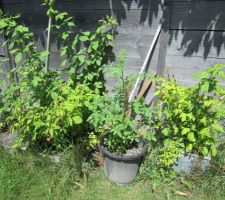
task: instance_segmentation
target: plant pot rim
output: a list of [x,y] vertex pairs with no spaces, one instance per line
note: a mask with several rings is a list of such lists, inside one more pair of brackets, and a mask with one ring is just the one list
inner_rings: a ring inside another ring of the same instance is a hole
[[148,148],[148,144],[147,144],[146,140],[142,139],[141,142],[143,142],[143,144],[142,151],[139,153],[135,155],[118,155],[110,152],[107,148],[102,145],[104,144],[99,144],[99,146],[100,152],[104,155],[102,156],[106,156],[114,160],[121,161],[131,161],[136,160],[142,158],[145,153],[146,153]]
[[210,161],[211,160],[211,156],[204,156],[193,153],[186,153],[183,149],[182,152],[181,152],[183,156],[186,156],[199,158],[203,160],[209,160]]

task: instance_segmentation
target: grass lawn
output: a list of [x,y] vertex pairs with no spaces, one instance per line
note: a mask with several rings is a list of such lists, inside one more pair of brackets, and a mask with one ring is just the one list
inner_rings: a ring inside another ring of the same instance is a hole
[[[150,199],[159,200],[178,200],[182,199],[193,200],[221,200],[225,199],[225,196],[215,195],[213,191],[212,193],[205,191],[190,181],[188,185],[182,184],[179,178],[169,184],[165,184],[156,188],[153,192],[153,187],[149,182],[139,181],[135,181],[127,186],[119,187],[114,184],[105,178],[104,173],[102,168],[91,169],[87,167],[91,172],[88,178],[81,179],[77,176],[78,170],[73,164],[77,162],[70,153],[62,162],[56,164],[52,163],[47,157],[42,156],[31,153],[22,154],[20,153],[12,154],[1,149],[0,152],[1,157],[0,162],[0,199],[5,200],[31,200],[65,199],[88,200],[122,200],[126,199],[135,200],[146,200]],[[180,196],[185,194],[188,196]]]
[[[186,189],[175,182],[169,185],[164,185],[158,188],[153,192],[152,187],[149,183],[141,181],[139,182],[135,182],[129,185],[123,187],[119,187],[107,180],[104,176],[103,169],[97,170],[95,176],[91,177],[84,188],[79,190],[71,196],[71,199],[75,199],[75,196],[77,199],[92,200],[98,199],[105,200],[112,200],[116,199],[121,200],[127,199],[132,200],[146,200],[150,199],[159,200],[179,200],[183,199],[198,200],[208,200],[215,199],[221,200],[225,198],[212,196],[205,194],[200,190],[198,188]],[[180,196],[175,193],[183,193],[187,194],[187,196]]]

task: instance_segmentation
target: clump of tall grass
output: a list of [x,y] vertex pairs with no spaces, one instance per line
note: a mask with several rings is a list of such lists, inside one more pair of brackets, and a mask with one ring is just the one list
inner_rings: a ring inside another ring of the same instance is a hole
[[205,190],[211,192],[213,191],[213,193],[218,194],[225,195],[225,138],[220,138],[221,140],[219,141],[221,141],[218,147],[218,154],[215,159],[212,160],[211,166],[206,172],[203,179],[202,186]]

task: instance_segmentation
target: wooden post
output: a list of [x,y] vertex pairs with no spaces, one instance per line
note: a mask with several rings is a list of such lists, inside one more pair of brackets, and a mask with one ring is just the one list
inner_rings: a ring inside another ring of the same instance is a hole
[[159,44],[159,51],[157,67],[157,73],[159,76],[163,76],[165,75],[164,73],[166,61],[167,47],[168,43],[169,33],[170,20],[171,16],[170,17],[171,12],[172,2],[171,0],[165,0],[164,3],[165,5],[163,13],[162,26],[162,27]]

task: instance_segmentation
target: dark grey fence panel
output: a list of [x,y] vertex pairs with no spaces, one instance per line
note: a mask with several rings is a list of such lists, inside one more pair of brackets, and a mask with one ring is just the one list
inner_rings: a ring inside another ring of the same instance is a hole
[[[115,17],[118,20],[119,24],[115,41],[113,53],[107,56],[114,57],[114,61],[118,56],[118,52],[122,49],[126,49],[127,53],[127,63],[126,74],[136,71],[139,71],[156,32],[156,30],[161,20],[163,9],[163,0],[142,0],[138,1],[134,0],[126,0],[128,1],[120,0],[66,0],[62,1],[58,0],[56,4],[58,9],[69,12],[74,18],[77,25],[76,30],[77,32],[89,30],[94,31],[98,25],[98,21],[107,15]],[[46,41],[46,35],[45,30],[47,26],[47,17],[45,16],[46,8],[41,6],[40,0],[11,0],[13,1],[3,0],[4,11],[14,14],[14,13],[18,12],[22,14],[22,23],[25,23],[35,34],[35,38],[40,50],[44,49]],[[52,67],[57,67],[61,60],[59,54],[60,46],[54,42],[51,46],[51,50],[53,53],[50,63]],[[158,45],[155,49],[149,69],[152,71],[156,71],[158,56]]]
[[165,74],[168,73],[171,75],[175,75],[178,80],[180,83],[184,83],[186,85],[191,85],[197,81],[198,80],[192,77],[194,73],[199,72],[201,72],[207,68],[207,67],[215,65],[220,63],[220,64],[224,63],[225,60],[223,59],[211,58],[204,59],[203,57],[184,57],[173,55],[167,55],[166,62],[167,64]]
[[214,1],[210,0],[204,1],[200,0],[180,1],[181,0],[171,2],[171,13],[169,37],[167,47],[166,65],[164,71],[165,76],[167,73],[175,75],[180,82],[185,85],[192,85],[197,80],[191,77],[196,72],[200,72],[210,66],[217,64],[221,64],[225,63],[225,1]]
[[225,11],[225,5],[224,1],[218,1],[214,0],[216,1],[194,1],[173,2],[172,10],[172,15],[170,28],[173,29],[182,29],[189,30],[187,29],[202,30],[225,30],[225,14],[224,9]]
[[188,57],[201,57],[205,58],[209,57],[218,58],[225,58],[225,32],[205,31],[189,31],[191,30],[184,31],[180,31],[182,30],[176,31],[170,31],[171,40],[169,41],[168,50],[168,54],[170,55],[174,55]]
[[[158,71],[164,75],[168,73],[172,74],[181,79],[181,82],[187,85],[193,84],[194,80],[192,74],[214,64],[225,62],[225,1],[215,0],[165,0],[168,6],[167,13],[163,13],[165,6],[163,0],[62,0],[57,0],[57,7],[61,10],[68,11],[75,19],[77,26],[75,30],[79,32],[87,30],[95,31],[99,20],[108,15],[113,16],[118,20],[119,24],[115,41],[113,53],[108,54],[111,60],[118,58],[118,52],[122,49],[127,49],[127,68],[125,73],[128,74],[140,70],[148,50],[150,46],[159,24],[163,25],[162,35],[156,47],[148,70],[154,72]],[[46,8],[41,6],[40,0],[3,0],[2,3],[5,10],[13,14],[19,11],[22,15],[22,22],[26,24],[35,34],[35,39],[41,51],[45,48],[46,38],[47,17],[45,16]],[[51,60],[51,67],[58,67],[61,60],[59,55],[60,45],[53,41],[51,50],[53,53]],[[0,48],[0,54],[4,53]]]

